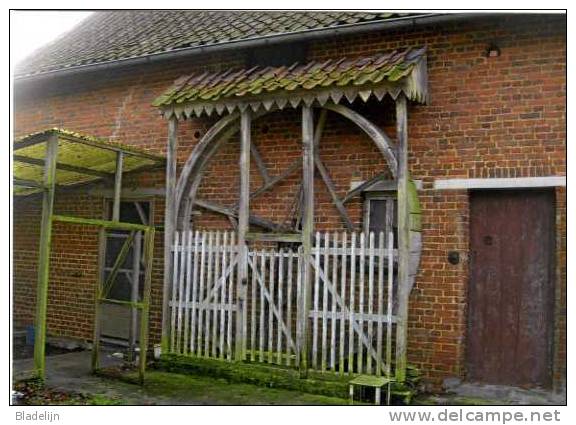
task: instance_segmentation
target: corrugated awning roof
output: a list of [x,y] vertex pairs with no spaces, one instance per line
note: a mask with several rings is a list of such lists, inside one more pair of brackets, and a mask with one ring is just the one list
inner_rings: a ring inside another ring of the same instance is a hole
[[359,95],[365,102],[372,94],[380,99],[386,94],[390,94],[394,99],[401,91],[411,100],[422,102],[427,100],[427,81],[425,48],[397,51],[357,58],[343,58],[277,67],[255,67],[248,69],[232,69],[217,73],[202,73],[182,77],[175,81],[174,85],[154,101],[154,105],[162,108],[167,115],[173,114],[186,116],[206,114],[210,115],[213,110],[220,113],[225,109],[230,111],[248,104],[255,110],[262,106],[268,110],[274,105],[282,109],[288,102],[294,107],[303,100],[307,105],[316,101],[323,104],[330,99],[336,103],[344,96],[351,102]]
[[58,137],[58,145],[56,179],[56,186],[68,186],[95,181],[101,179],[113,179],[116,168],[117,152],[124,152],[123,167],[123,173],[158,166],[165,163],[165,158],[134,147],[112,142],[58,128],[53,128],[18,138],[13,144],[13,167],[14,195],[26,195],[37,192],[42,191],[45,159],[47,142],[53,134]]

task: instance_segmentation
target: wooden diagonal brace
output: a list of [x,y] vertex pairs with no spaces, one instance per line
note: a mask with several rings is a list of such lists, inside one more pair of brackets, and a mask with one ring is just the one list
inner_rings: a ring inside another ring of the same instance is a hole
[[117,275],[119,270],[126,259],[127,256],[135,237],[135,231],[132,231],[129,236],[124,243],[121,249],[109,275],[106,281],[103,286],[100,298],[106,298],[110,290]]

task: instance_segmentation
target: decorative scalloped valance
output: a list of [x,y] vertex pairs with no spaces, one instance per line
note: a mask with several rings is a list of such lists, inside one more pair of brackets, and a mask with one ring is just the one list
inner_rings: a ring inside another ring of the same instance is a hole
[[237,109],[242,110],[248,107],[256,112],[262,108],[268,111],[274,108],[282,109],[287,106],[296,107],[303,103],[309,106],[315,104],[322,106],[328,102],[339,103],[343,98],[351,102],[359,98],[365,102],[372,96],[380,100],[386,95],[390,95],[394,100],[401,92],[410,100],[426,104],[428,97],[425,47],[419,49],[409,49],[353,59],[343,58],[277,67],[258,67],[236,70],[232,69],[217,73],[206,73],[184,76],[175,81],[174,85],[154,101],[154,106],[160,107],[165,117],[189,118],[193,116],[210,115],[215,112],[220,115],[225,111],[232,112]]

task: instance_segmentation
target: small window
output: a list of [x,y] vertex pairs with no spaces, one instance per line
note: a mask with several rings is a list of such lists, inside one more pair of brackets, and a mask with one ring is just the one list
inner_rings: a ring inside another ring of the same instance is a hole
[[247,63],[247,67],[260,66],[272,66],[274,67],[286,65],[291,65],[297,62],[302,63],[306,61],[306,56],[307,46],[303,43],[299,43],[295,44],[283,44],[272,46],[260,47],[256,49],[253,49],[248,52]]
[[[389,230],[387,227],[387,222],[391,225],[394,236],[394,248],[398,247],[397,238],[398,233],[397,218],[397,199],[395,192],[370,192],[365,195],[364,208],[364,233],[374,232],[376,244],[380,233],[383,232],[386,241],[386,235]],[[387,220],[387,217],[390,213],[391,217]]]

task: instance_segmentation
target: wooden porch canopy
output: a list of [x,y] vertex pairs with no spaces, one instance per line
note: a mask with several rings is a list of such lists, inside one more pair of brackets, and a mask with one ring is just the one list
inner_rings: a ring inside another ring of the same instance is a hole
[[42,191],[45,162],[49,141],[53,137],[57,138],[58,161],[56,167],[55,184],[59,187],[69,186],[91,182],[101,179],[106,179],[113,182],[116,170],[117,155],[120,151],[123,156],[122,173],[158,166],[162,166],[165,162],[165,158],[127,145],[111,142],[59,128],[52,128],[17,138],[13,146],[13,159],[14,195],[26,195]]
[[250,107],[254,112],[275,108],[282,109],[287,106],[295,108],[302,104],[323,106],[328,102],[338,103],[344,98],[350,102],[358,98],[366,102],[372,95],[380,100],[387,94],[396,99],[401,92],[410,100],[425,103],[428,97],[425,48],[418,48],[373,55],[369,57],[332,59],[288,66],[274,67],[258,67],[236,70],[232,69],[215,73],[206,72],[182,77],[175,81],[174,86],[155,100],[154,105],[160,107],[167,118],[174,115],[178,118],[206,115],[221,114],[226,111],[230,113]]
[[[298,236],[305,259],[302,278],[304,295],[298,301],[299,322],[304,327],[298,330],[297,351],[301,373],[306,374],[309,336],[306,322],[311,296],[312,237],[314,230],[314,175],[316,167],[325,181],[330,185],[318,154],[318,146],[328,109],[354,122],[375,142],[387,161],[396,184],[398,196],[398,279],[399,283],[396,349],[396,380],[404,382],[406,366],[406,327],[408,310],[410,239],[408,198],[409,186],[407,135],[407,100],[426,104],[428,97],[428,86],[425,48],[409,48],[367,57],[332,59],[288,66],[225,70],[213,73],[205,72],[182,77],[154,102],[168,122],[165,229],[164,278],[162,338],[163,350],[168,348],[170,328],[169,305],[172,276],[171,249],[177,227],[187,228],[192,206],[201,203],[195,197],[206,164],[227,139],[240,130],[240,188],[239,201],[234,211],[237,217],[238,274],[235,358],[245,360],[245,347],[242,333],[246,298],[248,249],[246,243],[250,222],[255,222],[249,212],[250,194],[250,158],[251,152],[260,168],[259,155],[251,143],[251,121],[269,112],[286,108],[302,108],[302,160],[296,165],[302,168],[302,230]],[[178,121],[194,117],[211,116],[224,115],[199,141],[182,169],[180,176],[176,176],[176,157],[178,137]],[[396,143],[367,119],[343,104],[359,100],[366,102],[372,97],[381,100],[389,95],[396,104]],[[343,214],[342,201],[330,191],[336,205]],[[269,189],[274,182],[264,178],[266,185],[256,192]],[[284,236],[267,234],[266,240],[279,240]],[[315,124],[313,113],[314,107],[321,111]]]
[[[64,222],[100,228],[99,274],[96,278],[96,302],[92,359],[92,366],[95,371],[99,367],[98,350],[100,338],[99,312],[101,303],[121,303],[141,312],[140,331],[140,378],[143,379],[146,362],[147,332],[147,322],[150,294],[154,236],[155,227],[120,222],[120,204],[122,188],[122,177],[124,173],[159,166],[165,163],[165,158],[142,150],[57,128],[53,128],[19,138],[13,144],[13,172],[14,194],[23,196],[38,192],[42,192],[42,213],[39,246],[34,358],[35,375],[44,380],[45,369],[46,321],[52,227],[53,222]],[[53,214],[56,189],[101,180],[108,179],[114,187],[112,220],[91,219]],[[125,302],[108,298],[108,293],[117,272],[137,235],[142,235],[144,240],[145,277],[142,301]],[[123,230],[131,232],[106,281],[103,266],[106,240],[105,233],[108,229]]]

